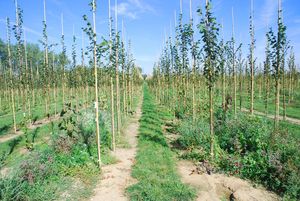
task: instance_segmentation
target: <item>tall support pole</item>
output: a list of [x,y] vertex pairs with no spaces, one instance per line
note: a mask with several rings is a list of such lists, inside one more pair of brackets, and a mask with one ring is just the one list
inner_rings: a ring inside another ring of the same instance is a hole
[[[192,111],[193,121],[195,124],[196,118],[196,109],[195,92],[195,86],[196,62],[196,54],[195,50],[194,35],[192,35],[192,67]],[[193,23],[192,6],[192,0],[190,0],[190,25],[193,30]]]
[[29,85],[30,79],[29,81],[30,76],[27,74],[29,74],[28,69],[28,64],[27,47],[26,36],[26,32],[24,29],[24,43],[25,59],[25,66],[26,82],[26,92],[28,111],[29,123],[31,124],[32,122],[31,117],[32,119],[31,112],[31,101],[30,101],[31,99],[29,94],[30,92]]
[[[113,80],[112,76],[110,81],[111,87],[111,114],[113,114],[114,114],[114,89]],[[112,150],[115,151],[115,130],[114,125],[115,127],[114,120],[114,116],[112,115],[111,118],[112,135]]]
[[47,27],[46,9],[46,0],[44,0],[44,31],[44,45],[45,43],[44,52],[45,50],[44,54],[45,58],[44,65],[44,83],[45,81],[44,87],[45,105],[45,111],[46,115],[50,118],[49,105],[50,99],[49,101],[49,96],[48,94],[50,90],[50,86],[48,78],[49,76],[48,71],[49,73],[49,66],[48,49],[48,44]]
[[98,90],[98,82],[97,63],[97,45],[96,26],[96,0],[93,0],[93,37],[94,35],[93,40],[94,45],[93,50],[94,70],[95,86],[95,112],[96,120],[95,118],[96,126],[96,139],[97,143],[98,159],[98,165],[101,170],[101,151],[100,149],[101,145],[100,140],[99,117]]
[[[112,150],[115,151],[115,115],[114,106],[115,108],[114,101],[114,91],[113,78],[111,74],[110,84],[111,86],[111,124],[112,142]],[[111,9],[111,0],[108,0],[108,8],[109,26],[109,34],[110,42],[109,49],[110,57],[112,56],[112,26]],[[110,58],[109,60],[109,65],[111,68],[112,63]]]
[[234,102],[233,100],[234,108],[234,116],[236,119],[237,109],[237,97],[236,92],[237,94],[237,89],[236,84],[237,86],[236,68],[236,60],[235,56],[236,52],[235,47],[235,37],[234,20],[234,11],[232,7],[232,48],[233,46],[232,52],[233,50],[232,55],[233,53],[232,58],[233,75],[234,83]]
[[[276,66],[277,70],[276,81],[275,81],[276,86],[275,98],[275,109],[274,124],[274,128],[277,129],[279,125],[279,115],[280,109],[279,111],[280,99],[280,94],[281,80],[280,71],[281,55],[280,44],[279,44],[282,40],[280,36],[281,36],[281,34],[279,29],[278,27],[277,44],[277,48],[276,53],[277,59],[276,57],[277,62]],[[278,22],[277,20],[278,26],[279,26],[281,22],[281,0],[278,0]]]
[[250,34],[251,38],[250,53],[250,71],[251,75],[250,82],[250,112],[252,116],[254,113],[254,33],[253,16],[254,18],[253,12],[254,14],[253,7],[253,0],[251,0],[251,4],[250,21]]
[[[127,112],[126,103],[127,100],[126,97],[126,93],[125,76],[125,63],[122,63],[122,84],[123,100],[123,111],[126,116]],[[122,45],[123,57],[125,57],[125,33],[124,22],[122,18]]]
[[117,0],[115,0],[115,20],[116,38],[116,46],[117,44],[116,51],[116,63],[115,70],[116,88],[116,100],[117,106],[116,104],[117,112],[117,131],[118,135],[120,135],[121,129],[121,119],[120,102],[119,84],[119,51],[118,44],[119,46],[118,22],[118,7]]

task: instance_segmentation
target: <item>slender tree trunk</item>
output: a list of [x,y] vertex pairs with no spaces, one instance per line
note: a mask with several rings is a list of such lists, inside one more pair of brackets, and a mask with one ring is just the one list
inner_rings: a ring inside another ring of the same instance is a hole
[[[240,70],[239,81],[239,108],[241,112],[242,110],[242,98],[243,86],[242,79],[243,81],[242,70]],[[241,65],[240,68],[242,68]]]
[[[279,120],[280,110],[279,112],[280,106],[279,108],[280,100],[280,96],[281,78],[280,71],[281,55],[280,44],[279,44],[281,41],[281,35],[278,28],[277,38],[276,57],[277,62],[276,63],[276,69],[275,88],[276,92],[275,97],[275,109],[274,124],[274,128],[277,129],[279,125]],[[280,0],[278,0],[278,26],[280,23],[280,19],[281,19],[280,15],[281,9],[281,4]]]
[[114,89],[113,83],[113,79],[112,76],[110,81],[111,85],[111,124],[112,140],[112,150],[115,151],[115,133],[114,118],[114,93],[113,89]]
[[[116,46],[117,44],[116,51],[116,63],[115,70],[116,88],[116,100],[117,118],[117,132],[119,136],[121,132],[121,117],[120,104],[119,81],[119,51],[118,47],[119,43],[118,34],[118,28],[117,7],[116,8],[115,14],[116,32]],[[116,2],[115,6],[116,5],[117,6],[117,0],[115,0]]]
[[234,116],[236,119],[237,109],[237,94],[236,96],[237,89],[236,72],[236,67],[235,60],[236,60],[235,56],[236,52],[235,48],[234,31],[234,17],[233,8],[232,11],[232,31],[233,51],[232,49],[233,53],[233,61],[232,59],[233,65],[233,70],[234,86],[234,102],[233,100],[234,104]]
[[[282,62],[282,85],[283,101],[283,120],[286,120],[286,96],[285,91],[286,93],[285,78],[285,60],[283,57]],[[284,54],[283,52],[283,56],[284,58]]]
[[49,108],[49,97],[48,93],[50,90],[48,79],[48,68],[49,64],[48,55],[48,41],[46,28],[47,28],[46,22],[47,24],[46,17],[46,4],[45,0],[44,1],[44,31],[43,29],[44,33],[44,68],[44,89],[45,107],[45,115],[49,117],[50,117]]
[[26,87],[26,91],[27,103],[28,111],[29,123],[31,124],[32,122],[31,117],[32,119],[31,110],[31,99],[29,83],[30,83],[30,78],[28,70],[28,64],[27,51],[26,34],[25,29],[24,32],[24,42],[25,58],[25,74],[26,80],[25,78],[26,85],[25,83]]
[[[65,66],[65,61],[63,61],[61,67],[62,71],[61,80],[62,84],[61,82],[62,88],[62,101],[63,109],[65,112],[65,86],[66,88],[65,83],[65,68],[64,64]],[[63,19],[63,15],[61,15],[61,27],[62,31],[61,29],[62,34],[61,38],[62,42],[62,51],[63,57],[65,56],[64,53],[65,55],[64,39],[64,32]],[[63,60],[65,59],[64,57]]]
[[10,71],[10,84],[11,102],[11,106],[13,117],[13,123],[14,133],[18,132],[17,131],[16,121],[15,106],[14,91],[14,87],[13,76],[14,78],[13,72],[13,68],[11,55],[10,40],[10,35],[11,37],[10,30],[10,25],[8,17],[7,19],[7,41],[8,59],[8,63]]
[[[53,90],[54,102],[54,113],[56,117],[57,113],[57,91],[56,78],[54,74],[53,76],[54,80],[53,81],[53,86],[54,92]],[[53,73],[55,73],[55,57],[53,52],[52,57]]]
[[214,121],[213,117],[214,119],[213,104],[213,87],[210,86],[209,89],[209,97],[210,113],[210,139],[211,137],[210,142],[210,154],[213,159],[214,155]]

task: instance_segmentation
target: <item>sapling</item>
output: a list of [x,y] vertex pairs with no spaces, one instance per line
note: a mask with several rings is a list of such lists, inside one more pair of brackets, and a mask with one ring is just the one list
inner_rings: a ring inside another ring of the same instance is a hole
[[120,39],[118,29],[118,5],[117,0],[115,0],[115,28],[116,36],[115,34],[116,39],[115,44],[116,45],[115,52],[115,70],[116,94],[116,99],[117,125],[117,134],[120,135],[121,129],[121,114],[120,105],[119,80],[119,45]]
[[293,47],[291,47],[290,54],[288,61],[289,75],[289,80],[288,97],[288,104],[290,104],[293,98],[294,88],[294,79],[296,72],[295,59],[295,55],[293,49]]
[[265,105],[265,115],[268,115],[269,106],[270,92],[270,74],[271,58],[270,43],[270,36],[267,32],[266,36],[267,42],[265,51],[266,57],[264,63],[264,74],[265,92],[265,101],[264,99]]
[[253,4],[253,0],[251,0],[250,20],[250,35],[251,39],[250,46],[250,53],[248,57],[249,58],[250,74],[250,112],[252,116],[254,112],[254,82],[255,60],[254,56],[255,44],[254,25],[253,21],[254,15]]
[[284,56],[283,52],[285,52],[284,48],[286,47],[286,27],[283,23],[282,21],[282,17],[281,0],[278,0],[278,15],[277,22],[278,26],[277,35],[276,37],[272,29],[271,28],[269,32],[270,36],[269,40],[272,48],[272,69],[275,82],[275,105],[274,126],[274,130],[278,129],[279,123],[279,112],[280,96],[280,92],[282,77],[282,63]]
[[48,45],[48,41],[47,28],[46,9],[46,0],[44,0],[44,10],[43,29],[43,39],[42,43],[44,48],[44,59],[43,80],[43,84],[45,103],[45,115],[49,117],[50,117],[49,108],[49,96],[48,94],[50,90],[49,81],[49,67],[48,50],[49,52]]
[[[214,156],[214,112],[213,108],[214,100],[214,86],[220,71],[220,67],[218,63],[218,57],[220,49],[218,45],[219,26],[216,21],[216,19],[213,15],[212,10],[211,12],[212,6],[210,0],[206,0],[205,10],[205,14],[202,18],[198,26],[203,44],[203,48],[205,57],[204,66],[204,75],[206,79],[206,83],[208,88],[209,96],[210,120],[210,152],[212,159]],[[202,12],[199,8],[198,12],[201,17]]]
[[12,61],[11,50],[10,42],[11,40],[11,34],[10,29],[11,29],[10,25],[10,21],[8,17],[7,20],[7,45],[8,57],[8,61],[10,76],[10,86],[11,102],[11,106],[13,117],[13,123],[14,133],[18,132],[17,131],[16,121],[15,106],[14,88],[14,80],[13,82],[14,77]]
[[66,54],[65,39],[64,33],[63,18],[63,13],[61,16],[61,43],[62,51],[60,55],[61,74],[61,78],[62,94],[62,98],[63,110],[65,110],[65,90],[66,86],[65,81],[66,74],[65,73],[65,67],[67,58]]
[[89,4],[92,8],[93,21],[93,25],[89,22],[88,21],[88,19],[86,15],[83,16],[83,20],[87,22],[87,27],[83,29],[87,34],[89,38],[91,47],[88,48],[93,52],[93,58],[94,78],[95,101],[94,105],[95,109],[95,115],[96,133],[97,153],[98,157],[97,164],[98,162],[98,166],[101,170],[101,152],[100,148],[101,148],[100,138],[99,117],[99,111],[98,90],[98,72],[97,61],[98,51],[97,53],[98,48],[97,44],[96,19],[96,0],[91,0],[93,1]]

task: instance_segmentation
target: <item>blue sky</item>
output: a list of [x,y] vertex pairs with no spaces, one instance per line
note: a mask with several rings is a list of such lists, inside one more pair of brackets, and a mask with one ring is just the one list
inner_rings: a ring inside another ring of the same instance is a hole
[[[136,63],[142,67],[145,73],[151,73],[153,64],[158,58],[161,51],[163,40],[165,33],[170,36],[170,25],[174,31],[174,12],[176,11],[178,16],[180,8],[180,0],[118,0],[118,10],[119,28],[121,28],[122,20],[124,21],[125,38],[132,41],[132,51],[136,59]],[[85,14],[91,15],[89,11],[88,0],[84,1],[80,0],[46,0],[47,8],[47,15],[48,33],[50,42],[56,43],[60,42],[61,27],[60,23],[61,13],[64,15],[64,23],[66,42],[68,49],[68,54],[70,55],[72,41],[73,27],[78,40],[78,51],[80,50],[81,44],[81,28],[84,24],[82,17]],[[250,0],[213,0],[214,12],[219,22],[224,24],[224,36],[227,41],[230,37],[232,32],[231,24],[232,20],[231,13],[233,7],[235,19],[235,34],[237,41],[243,43],[244,56],[248,55],[249,33],[249,20]],[[254,0],[256,47],[256,56],[260,62],[264,59],[265,38],[266,28],[267,24],[276,28],[277,0]],[[24,26],[26,30],[26,34],[28,42],[36,42],[42,38],[43,0],[17,0],[24,11]],[[283,0],[284,16],[284,20],[287,27],[288,38],[295,49],[297,64],[300,57],[300,0]],[[0,0],[0,38],[6,40],[5,18],[10,17],[11,21],[15,21],[15,10],[13,0]],[[98,5],[97,18],[97,30],[98,34],[108,38],[108,0],[97,0]],[[199,21],[196,10],[199,6],[203,7],[205,0],[193,0],[192,5],[195,22]],[[182,0],[183,4],[184,20],[187,22],[189,15],[189,4],[190,0]],[[112,12],[114,12],[115,0],[111,0],[112,8]],[[56,50],[59,51],[60,47]]]

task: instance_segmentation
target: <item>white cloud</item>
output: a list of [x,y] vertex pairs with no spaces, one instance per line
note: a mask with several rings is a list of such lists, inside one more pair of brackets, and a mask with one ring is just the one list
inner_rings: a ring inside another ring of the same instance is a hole
[[[23,25],[23,29],[25,30],[27,36],[27,33],[29,33],[36,36],[41,37],[42,37],[42,33],[40,30],[40,32],[38,31]],[[48,38],[50,42],[55,43],[53,42],[58,41],[57,38],[53,37],[48,35]],[[0,19],[0,23],[6,25],[6,21],[7,23],[6,19]],[[15,23],[15,22],[10,21],[11,26],[16,24]]]
[[[262,6],[261,12],[258,18],[257,23],[257,29],[262,29],[272,25],[272,24],[276,22],[277,18],[278,6],[278,1],[274,0],[264,0],[264,2]],[[283,9],[284,11],[285,0],[281,0]],[[260,1],[254,1],[254,3],[260,3]]]
[[[119,5],[118,3],[117,9],[118,15],[125,16],[126,16],[132,19],[136,19],[137,15],[137,13],[136,12],[132,10],[131,5],[128,3],[120,3]],[[113,9],[116,10],[116,8]]]
[[277,5],[276,1],[272,0],[266,0],[264,6],[262,10],[261,17],[262,17],[265,24],[270,24],[272,19],[276,16],[277,9]]
[[[42,36],[42,34],[41,33],[37,31],[32,29],[25,26],[23,26],[23,29],[27,32],[37,36]],[[3,24],[7,25],[6,24],[6,21],[7,23],[6,19],[0,19],[0,23]],[[15,25],[15,22],[10,21],[11,26],[12,25]]]
[[150,5],[145,3],[140,0],[128,0],[129,3],[133,5],[139,9],[140,9],[141,12],[150,12],[154,13],[155,11]]
[[[132,19],[137,19],[140,14],[145,13],[154,13],[155,11],[152,7],[141,0],[128,0],[125,2],[120,3],[117,5],[117,9],[118,15],[125,16]],[[112,9],[115,10],[116,10],[116,6]]]

